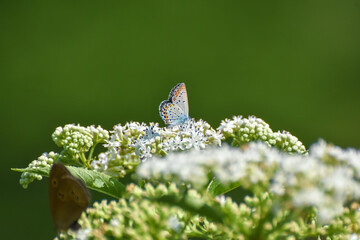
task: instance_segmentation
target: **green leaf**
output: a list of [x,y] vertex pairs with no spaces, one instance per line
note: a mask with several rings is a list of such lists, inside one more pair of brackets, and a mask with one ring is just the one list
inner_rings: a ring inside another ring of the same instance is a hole
[[90,189],[106,194],[115,198],[118,198],[123,197],[122,196],[125,191],[125,186],[120,182],[114,178],[109,176],[109,175],[92,170],[77,167],[67,166],[67,167],[72,174],[76,177],[80,178],[87,186]]
[[[115,198],[121,198],[125,190],[125,186],[120,182],[118,180],[103,173],[78,167],[66,166],[71,173],[76,177],[82,180],[86,185],[90,189],[106,194]],[[24,169],[16,168],[12,168],[11,170],[19,172],[27,172],[41,175],[49,178],[50,167],[38,167],[36,168],[22,168]]]
[[48,167],[38,167],[36,168],[11,168],[12,171],[21,172],[26,172],[30,173],[37,174],[47,177],[49,177],[50,168]]
[[239,187],[242,184],[239,182],[235,182],[228,185],[225,185],[221,183],[215,178],[213,178],[213,179],[210,183],[208,187],[208,191],[212,196],[216,196],[227,193],[228,192],[234,189]]

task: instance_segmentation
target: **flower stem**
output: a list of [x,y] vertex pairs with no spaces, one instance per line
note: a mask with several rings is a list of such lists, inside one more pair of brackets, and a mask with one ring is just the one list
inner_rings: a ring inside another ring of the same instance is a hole
[[88,163],[86,158],[84,152],[81,152],[80,157],[80,158],[82,162],[85,166],[86,168],[90,168],[90,167],[89,163]]
[[93,153],[95,148],[97,144],[96,142],[91,148],[88,156],[89,162],[91,163],[93,159],[92,158]]

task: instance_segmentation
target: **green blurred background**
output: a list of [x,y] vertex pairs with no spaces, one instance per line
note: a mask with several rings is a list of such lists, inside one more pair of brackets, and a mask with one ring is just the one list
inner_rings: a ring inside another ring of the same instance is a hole
[[51,135],[55,128],[70,123],[79,123],[84,126],[95,124],[111,130],[114,125],[128,121],[157,122],[163,125],[158,113],[158,104],[166,98],[171,88],[179,82],[185,82],[188,90],[191,117],[205,119],[216,129],[222,119],[236,115],[255,115],[267,121],[273,130],[288,130],[308,146],[320,137],[343,147],[351,146],[359,148],[360,96],[360,0],[324,1],[104,1],[2,1],[0,3],[0,51],[2,164],[0,177],[3,188],[2,198],[1,236],[9,236],[5,239],[51,239],[55,235],[50,218],[47,191],[47,181],[35,182],[26,191],[17,183],[21,174],[9,171],[11,167],[24,167],[44,152],[59,150],[51,140]]

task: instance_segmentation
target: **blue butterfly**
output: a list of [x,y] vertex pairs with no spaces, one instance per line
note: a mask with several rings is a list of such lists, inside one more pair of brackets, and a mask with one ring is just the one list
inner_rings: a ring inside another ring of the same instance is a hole
[[179,83],[172,89],[167,100],[162,101],[159,107],[159,111],[160,115],[164,122],[168,125],[177,125],[182,124],[190,120],[189,113],[188,100],[186,88],[184,83]]

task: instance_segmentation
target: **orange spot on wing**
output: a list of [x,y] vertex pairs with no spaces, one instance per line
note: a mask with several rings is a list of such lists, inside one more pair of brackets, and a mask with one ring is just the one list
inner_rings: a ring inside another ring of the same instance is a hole
[[168,118],[167,112],[167,108],[171,106],[173,104],[170,104],[166,106],[164,110],[164,114],[165,120],[167,124],[169,123]]
[[185,85],[182,85],[175,94],[174,97],[177,97],[182,89],[185,89]]

